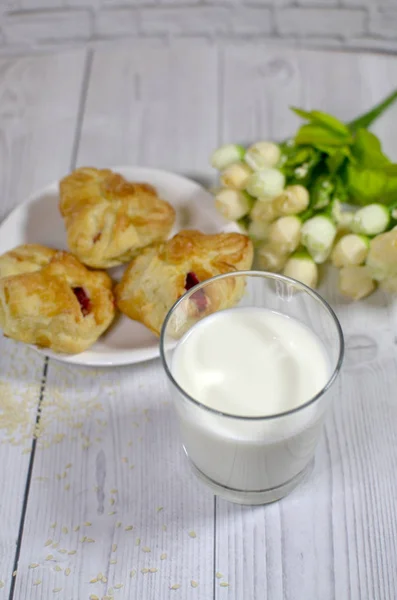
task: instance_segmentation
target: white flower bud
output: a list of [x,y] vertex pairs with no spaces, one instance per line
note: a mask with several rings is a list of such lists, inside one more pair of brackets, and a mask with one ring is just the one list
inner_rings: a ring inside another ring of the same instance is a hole
[[348,266],[341,269],[339,275],[339,289],[342,294],[354,300],[359,300],[367,296],[373,292],[375,288],[375,283],[371,276],[370,272],[366,266]]
[[263,240],[267,239],[270,224],[276,219],[277,215],[274,207],[272,198],[265,197],[257,199],[250,214],[250,222],[248,230],[248,234],[255,240]]
[[223,186],[239,190],[243,190],[246,186],[252,172],[250,168],[245,163],[239,162],[241,163],[235,163],[227,167],[221,174],[220,180]]
[[342,203],[338,200],[334,200],[332,207],[332,216],[334,220],[340,229],[350,228],[351,223],[353,219],[354,212],[346,210],[344,210]]
[[272,168],[268,168],[253,173],[249,178],[246,185],[246,189],[250,195],[258,198],[265,196],[275,197],[282,193],[285,183],[285,177],[279,170]]
[[274,167],[280,159],[281,153],[279,146],[277,144],[270,142],[262,141],[254,144],[248,148],[245,154],[244,159],[251,168],[255,171],[263,170],[265,168]]
[[339,268],[352,265],[359,265],[365,262],[369,249],[369,240],[367,237],[354,234],[348,234],[339,239],[334,248],[331,255],[331,260],[335,267]]
[[381,281],[395,277],[397,277],[397,228],[393,228],[391,231],[379,235],[370,241],[370,247],[366,263],[371,273],[371,276],[378,281]]
[[235,144],[226,144],[214,151],[211,157],[211,165],[218,170],[222,171],[229,166],[234,163],[243,160],[245,154],[245,150],[242,146]]
[[354,215],[351,224],[351,228],[355,233],[359,233],[367,235],[376,235],[385,231],[389,225],[390,221],[390,214],[388,208],[381,204],[375,203],[366,206],[358,210]]
[[274,206],[273,199],[270,197],[261,197],[263,198],[258,198],[254,205],[250,215],[252,221],[263,221],[269,223],[273,222],[277,217],[277,213]]
[[276,244],[286,252],[290,253],[295,251],[299,245],[300,241],[302,222],[297,216],[286,216],[278,218],[270,227],[268,237],[269,241]]
[[215,205],[217,209],[224,218],[232,221],[236,221],[246,215],[250,211],[252,204],[252,199],[247,193],[232,189],[225,188],[220,190],[215,196]]
[[305,246],[316,263],[322,263],[326,261],[331,251],[336,234],[336,227],[330,218],[324,215],[317,215],[304,223],[301,230],[301,236],[302,244]]
[[286,263],[282,273],[286,276],[290,277],[312,288],[316,288],[318,281],[318,267],[310,255],[306,253],[298,252],[290,257]]
[[268,222],[262,221],[251,221],[248,227],[248,235],[255,241],[263,241],[267,239],[269,228],[270,226]]
[[281,250],[278,246],[269,242],[266,242],[257,248],[256,253],[255,259],[255,263],[258,269],[273,272],[280,272],[283,268],[286,262],[287,258],[287,254]]
[[280,215],[289,215],[298,214],[306,210],[309,204],[309,193],[307,189],[300,185],[292,185],[285,188],[284,192],[275,199],[275,205]]

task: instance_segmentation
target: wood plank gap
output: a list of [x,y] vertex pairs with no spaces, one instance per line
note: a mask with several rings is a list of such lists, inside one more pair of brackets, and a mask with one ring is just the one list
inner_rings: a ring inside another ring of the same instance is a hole
[[217,538],[216,534],[217,530],[216,526],[217,504],[217,497],[218,496],[214,495],[214,523],[213,528],[214,526],[213,541],[213,600],[216,600],[216,560],[217,559],[216,552],[216,542]]
[[[93,56],[93,51],[89,49],[87,52],[84,68],[82,85],[77,118],[75,137],[71,157],[70,169],[73,170],[76,164],[78,149],[80,141],[89,83]],[[37,438],[33,436],[29,463],[24,495],[16,549],[13,567],[13,573],[17,571],[21,548],[31,483],[37,443]],[[45,357],[39,399],[36,413],[35,428],[39,425],[41,414],[41,406],[44,398],[49,362],[49,358]],[[16,576],[12,576],[10,589],[9,600],[13,600],[15,591],[16,580]]]
[[86,106],[88,91],[92,68],[93,58],[93,49],[88,49],[87,51],[83,75],[83,80],[76,125],[76,132],[72,151],[70,169],[71,171],[76,168],[77,156],[80,143],[83,122]]
[[[25,488],[19,527],[14,561],[12,573],[17,571],[21,547],[28,502],[32,476],[37,443],[37,439],[35,435],[33,435],[26,483]],[[35,431],[40,422],[41,412],[41,406],[44,398],[48,369],[49,359],[47,356],[44,361],[43,371],[40,390],[39,398],[36,412],[35,427]],[[16,581],[16,576],[12,576],[10,589],[9,600],[13,600]]]

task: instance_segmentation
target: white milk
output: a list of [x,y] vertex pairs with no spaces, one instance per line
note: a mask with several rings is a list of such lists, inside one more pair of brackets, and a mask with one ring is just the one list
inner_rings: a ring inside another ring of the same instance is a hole
[[324,404],[322,400],[286,416],[273,419],[252,419],[252,417],[265,417],[294,409],[305,403],[322,390],[331,375],[326,351],[320,339],[305,325],[285,315],[262,308],[244,307],[218,312],[200,321],[179,341],[172,359],[172,373],[179,386],[193,398],[209,408],[242,418],[236,418],[217,414],[180,397],[176,405],[179,413],[184,444],[189,457],[198,469],[217,484],[239,490],[259,491],[282,485],[296,476],[305,468],[312,457],[322,423]]

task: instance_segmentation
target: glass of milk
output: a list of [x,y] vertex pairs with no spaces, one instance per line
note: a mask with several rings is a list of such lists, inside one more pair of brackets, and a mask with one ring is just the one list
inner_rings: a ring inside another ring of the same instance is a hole
[[[342,330],[333,310],[315,291],[296,281],[278,274],[249,271],[229,273],[215,277],[197,285],[178,300],[168,314],[163,326],[160,345],[163,365],[171,386],[174,403],[179,420],[183,446],[194,472],[217,494],[232,501],[244,504],[262,504],[278,500],[288,494],[302,479],[311,468],[327,408],[337,388],[334,384],[342,364],[344,347]],[[235,305],[230,308],[231,293]]]

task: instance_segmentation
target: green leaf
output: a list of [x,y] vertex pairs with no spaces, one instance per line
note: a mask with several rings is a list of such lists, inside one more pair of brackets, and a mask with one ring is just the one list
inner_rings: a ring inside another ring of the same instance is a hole
[[287,149],[288,154],[283,155],[284,161],[279,168],[284,174],[286,178],[287,185],[300,184],[306,187],[313,177],[313,173],[317,165],[322,160],[322,154],[314,148],[310,146],[296,146]]
[[355,140],[352,148],[352,152],[358,163],[362,167],[373,169],[376,169],[390,163],[389,159],[383,154],[380,141],[374,134],[364,129],[359,129],[356,134]]
[[383,167],[383,171],[388,175],[393,176],[397,176],[397,164],[388,164]]
[[370,111],[366,112],[347,124],[349,128],[353,132],[361,128],[367,129],[383,112],[397,100],[397,90],[395,90],[377,105],[373,107]]
[[295,107],[290,107],[291,110],[296,114],[304,119],[308,120],[312,120],[312,115],[311,111],[306,111],[302,109]]
[[331,174],[336,173],[341,167],[346,159],[346,153],[342,150],[344,149],[338,149],[337,151],[330,156],[327,157],[326,162],[328,168]]
[[397,202],[397,173],[392,176],[388,176],[386,188],[382,198],[383,202],[384,203],[389,205]]
[[329,114],[317,110],[309,111],[309,112],[295,107],[291,107],[291,110],[301,117],[312,122],[312,124],[321,125],[346,137],[350,137],[350,132],[347,126],[342,122],[335,117]]
[[312,155],[313,155],[314,149],[310,147],[294,146],[293,151],[286,153],[286,159],[284,163],[287,167],[294,167],[298,166],[307,161],[311,159]]
[[298,131],[295,138],[296,145],[311,145],[315,147],[326,145],[333,146],[343,146],[352,142],[351,138],[329,129],[320,124],[308,124],[302,126]]
[[312,113],[312,118],[317,122],[322,124],[332,130],[341,134],[345,136],[350,137],[350,133],[349,129],[345,124],[335,117],[329,114],[320,111],[314,110]]
[[335,182],[335,186],[334,190],[333,199],[342,203],[346,203],[349,199],[349,192],[347,187],[343,180],[341,176],[337,176],[334,178]]
[[330,202],[334,189],[334,184],[331,180],[328,175],[324,174],[316,178],[313,185],[310,190],[311,206],[314,210],[324,209]]
[[363,205],[371,203],[375,201],[382,202],[387,189],[388,175],[381,170],[375,170],[367,168],[360,168],[354,165],[349,165],[347,168],[347,183],[350,194],[354,203]]

